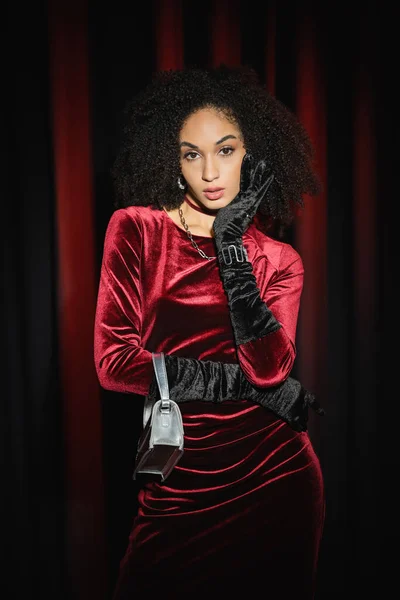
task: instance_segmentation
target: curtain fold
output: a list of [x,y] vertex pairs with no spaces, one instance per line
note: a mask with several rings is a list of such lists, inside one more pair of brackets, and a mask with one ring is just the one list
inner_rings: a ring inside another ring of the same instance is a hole
[[167,3],[160,0],[156,0],[155,5],[155,37],[156,69],[161,70],[178,69],[183,67],[184,60],[183,53],[183,32],[182,9],[182,0],[172,0]]
[[9,50],[4,62],[7,75],[4,79],[2,131],[3,159],[0,164],[2,185],[1,285],[3,349],[0,436],[2,478],[1,511],[2,578],[0,585],[0,595],[5,598],[20,599],[35,595],[45,600],[55,598],[64,599],[64,524],[63,436],[60,391],[57,321],[57,281],[56,234],[54,225],[52,145],[48,117],[50,111],[47,30],[47,5],[26,5],[22,20],[19,4],[9,3],[5,16],[5,47]]
[[216,67],[222,63],[231,66],[235,66],[241,64],[241,35],[242,33],[240,23],[240,2],[237,0],[220,0],[220,1],[212,3],[210,13],[210,24],[211,32],[210,36],[211,50],[211,64]]
[[93,353],[93,331],[96,296],[94,220],[89,99],[87,29],[87,7],[83,4],[51,2],[49,14],[49,34],[53,148],[54,154],[55,204],[58,250],[58,320],[60,364],[63,407],[65,493],[66,497],[66,584],[69,595],[75,599],[104,598],[107,586],[106,552],[104,534],[104,495],[100,388],[95,371]]
[[[298,346],[297,373],[304,385],[315,392],[321,399],[326,398],[327,374],[326,368],[327,330],[327,196],[327,136],[326,125],[327,115],[324,73],[321,64],[318,30],[318,15],[312,13],[299,11],[296,20],[296,60],[295,73],[296,89],[295,112],[308,133],[313,144],[315,152],[314,163],[321,182],[321,192],[317,198],[306,196],[304,199],[305,209],[299,212],[295,225],[295,236],[294,241],[303,259],[305,271],[305,278],[299,318],[297,342]],[[315,443],[318,444],[317,422],[311,421],[310,432]],[[318,420],[318,426],[323,425]]]
[[354,400],[353,407],[353,437],[351,451],[352,476],[350,485],[352,518],[356,535],[354,541],[354,552],[357,556],[358,578],[367,570],[372,581],[379,579],[379,570],[376,557],[370,550],[369,541],[380,537],[378,520],[371,520],[370,515],[378,515],[378,498],[376,481],[370,474],[379,470],[378,453],[379,448],[377,424],[378,403],[374,400],[379,396],[377,364],[378,299],[379,295],[378,266],[378,206],[376,162],[377,158],[376,103],[375,97],[377,37],[374,12],[368,5],[360,16],[355,28],[354,55],[353,59],[354,89],[352,106],[353,118],[353,241],[351,262],[350,266],[353,274],[353,368],[352,387]]

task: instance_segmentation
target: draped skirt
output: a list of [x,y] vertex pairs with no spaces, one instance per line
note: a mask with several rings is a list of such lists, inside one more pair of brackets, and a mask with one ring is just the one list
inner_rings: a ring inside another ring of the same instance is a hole
[[309,600],[314,598],[319,547],[323,528],[325,506],[323,479],[319,461],[307,433],[297,433],[268,410],[246,401],[235,401],[217,405],[194,402],[181,405],[185,435],[184,455],[165,482],[146,481],[140,490],[138,499],[139,509],[134,521],[126,553],[122,560],[113,600],[133,600],[147,592],[149,598],[221,598],[222,593],[231,598],[241,598],[244,593],[258,592],[263,598]]

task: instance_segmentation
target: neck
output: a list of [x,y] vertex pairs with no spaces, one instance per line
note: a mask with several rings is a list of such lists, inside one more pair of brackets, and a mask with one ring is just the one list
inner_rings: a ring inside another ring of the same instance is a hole
[[214,216],[215,217],[218,211],[218,209],[215,210],[209,209],[203,206],[199,206],[194,203],[189,199],[187,195],[185,195],[185,202],[193,209],[201,213],[206,214],[210,216]]
[[[201,235],[213,237],[212,229],[215,218],[218,211],[214,211],[211,213],[206,213],[201,210],[193,204],[189,200],[182,203],[181,208],[185,221],[188,226],[191,233]],[[177,209],[177,216],[179,224],[182,224]]]

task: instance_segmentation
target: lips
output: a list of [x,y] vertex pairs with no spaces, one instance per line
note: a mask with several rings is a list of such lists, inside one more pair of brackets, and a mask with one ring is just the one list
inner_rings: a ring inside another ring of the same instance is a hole
[[224,194],[224,188],[208,188],[203,191],[203,192],[207,199],[210,200],[217,200],[221,198]]

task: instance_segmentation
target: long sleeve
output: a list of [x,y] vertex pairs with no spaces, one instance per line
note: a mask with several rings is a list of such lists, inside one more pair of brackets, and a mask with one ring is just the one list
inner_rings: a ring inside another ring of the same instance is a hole
[[[291,247],[254,235],[252,263],[262,298],[281,325],[278,330],[258,339],[235,347],[229,321],[229,312],[216,264],[199,260],[187,240],[184,231],[178,228],[164,212],[144,207],[131,207],[115,211],[108,224],[104,242],[94,329],[94,359],[99,382],[104,389],[147,396],[154,376],[151,352],[158,351],[177,356],[228,363],[239,362],[248,381],[259,388],[278,385],[288,377],[295,357],[295,332],[303,272],[300,257]],[[212,253],[212,239],[197,238],[207,254]]]
[[94,328],[94,354],[96,371],[101,386],[109,390],[120,392],[147,395],[153,376],[151,352],[144,350],[141,344],[142,310],[142,294],[140,272],[142,241],[141,221],[133,219],[123,210],[118,210],[111,216],[105,236]]
[[[238,345],[237,350],[238,359],[247,379],[254,385],[261,387],[267,387],[277,385],[286,379],[292,370],[296,354],[296,332],[300,301],[303,286],[304,270],[301,258],[297,252],[289,245],[282,245],[278,259],[274,254],[273,263],[269,265],[270,273],[267,282],[259,286],[261,299],[271,312],[275,320],[279,323],[280,327],[262,337]],[[253,264],[254,271],[260,280],[263,281],[263,269],[265,265],[265,259],[258,259]]]

